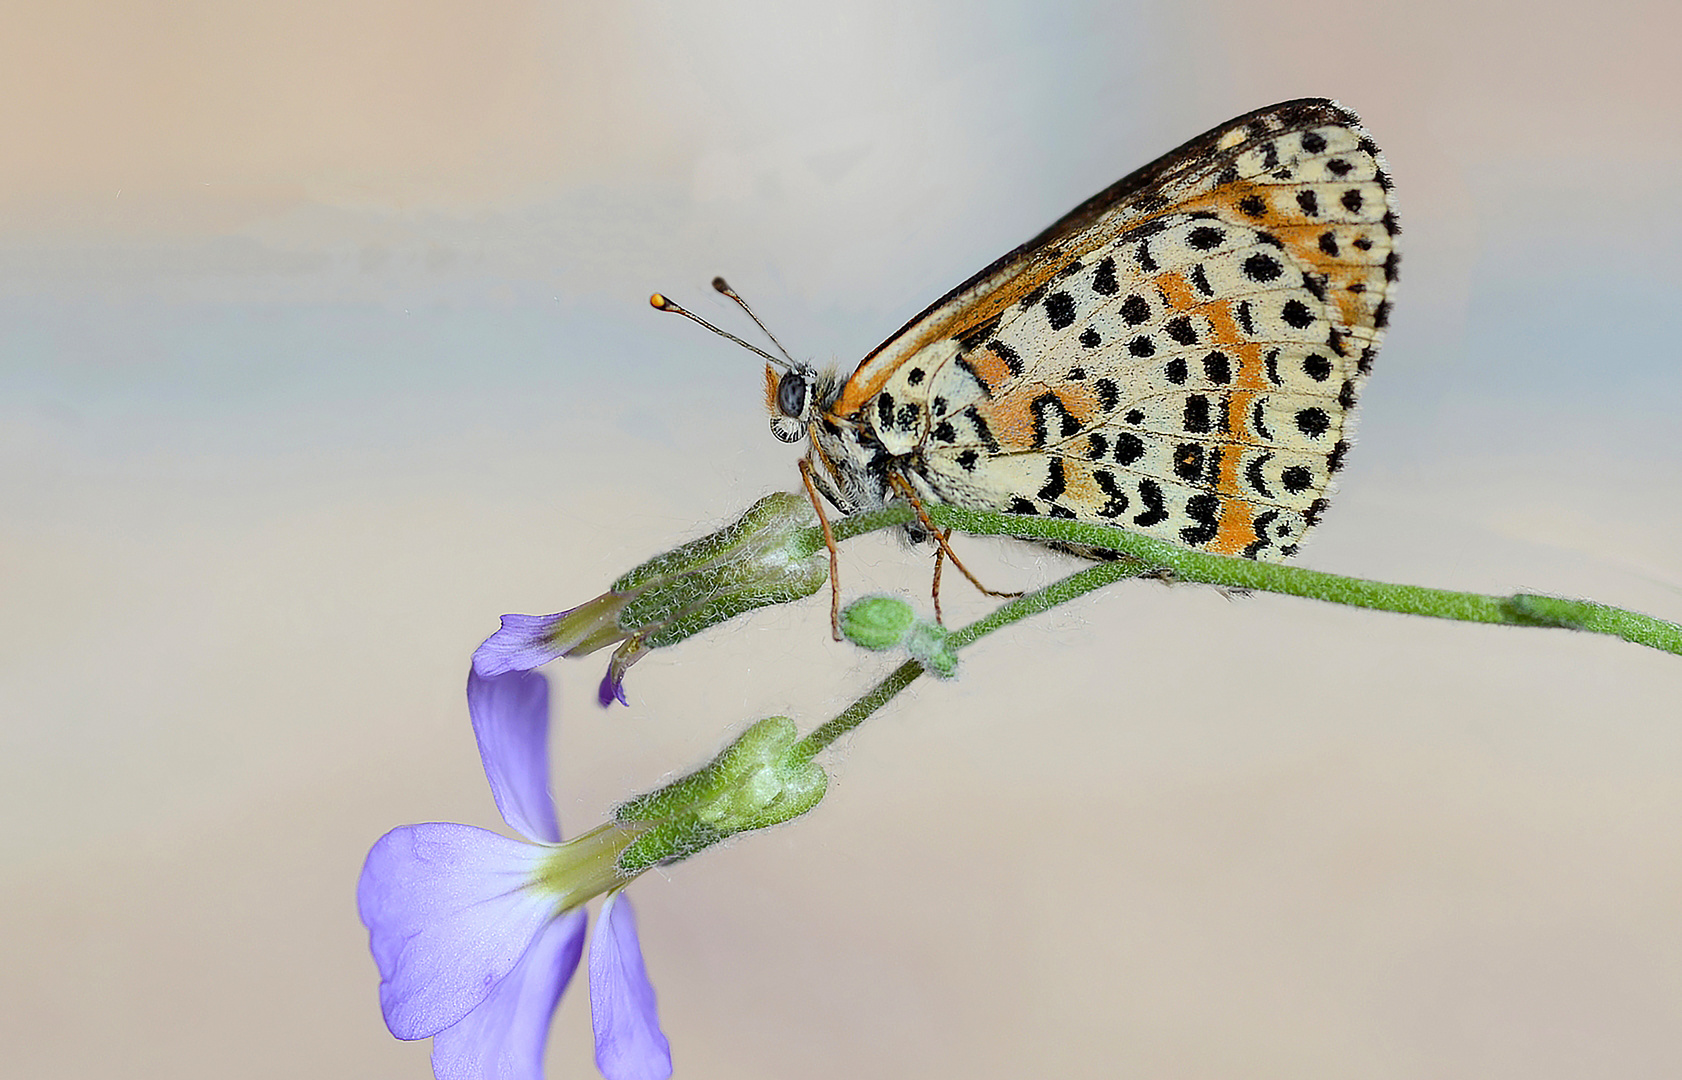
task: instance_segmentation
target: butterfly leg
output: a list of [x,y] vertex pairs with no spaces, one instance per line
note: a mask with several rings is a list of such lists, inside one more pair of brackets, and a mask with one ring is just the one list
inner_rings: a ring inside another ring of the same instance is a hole
[[[927,533],[934,538],[942,555],[951,560],[953,564],[973,586],[985,595],[998,598],[1014,598],[1023,595],[1021,591],[997,591],[984,586],[957,556],[947,541],[950,529],[944,533],[933,524],[921,502],[909,483],[898,472],[889,472],[890,482],[897,494],[907,499]],[[937,562],[936,583],[939,579],[939,563]],[[938,605],[938,591],[935,599]]]
[[811,475],[810,461],[802,457],[799,462],[799,468],[805,489],[816,513],[824,538],[829,558],[829,574],[832,598],[831,609],[831,625],[833,639],[838,642],[843,640],[839,625],[840,599],[838,576],[838,553],[835,539]]
[[932,583],[931,588],[936,624],[944,627],[944,623],[940,596],[940,588],[945,555],[945,546],[949,539],[952,530],[947,529],[941,539],[941,543],[937,547]]

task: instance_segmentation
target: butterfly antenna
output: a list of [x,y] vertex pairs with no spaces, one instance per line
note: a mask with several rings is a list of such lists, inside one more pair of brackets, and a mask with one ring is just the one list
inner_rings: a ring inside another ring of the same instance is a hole
[[779,358],[729,332],[715,326],[672,301],[659,292],[650,296],[650,304],[658,310],[680,314],[708,330],[737,344],[761,357],[773,365],[792,371],[796,366],[793,361]]
[[782,354],[792,366],[798,367],[799,365],[774,335],[758,317],[744,300],[720,275],[714,278],[711,284],[714,289],[736,303],[760,329]]

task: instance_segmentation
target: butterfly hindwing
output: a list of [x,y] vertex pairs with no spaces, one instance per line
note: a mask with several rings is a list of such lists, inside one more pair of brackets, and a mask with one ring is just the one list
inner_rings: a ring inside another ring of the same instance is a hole
[[1205,550],[1261,558],[1288,557],[1317,518],[1332,476],[1342,464],[1354,402],[1383,334],[1396,267],[1394,207],[1382,161],[1353,115],[1330,102],[1307,99],[1261,110],[1209,132],[1113,186],[937,302],[863,362],[830,410],[834,417],[867,423],[917,486],[944,502],[1116,524]]

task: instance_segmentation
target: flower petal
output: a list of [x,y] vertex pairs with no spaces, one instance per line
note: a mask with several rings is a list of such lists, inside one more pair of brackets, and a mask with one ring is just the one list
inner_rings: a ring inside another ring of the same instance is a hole
[[475,651],[472,658],[473,670],[480,675],[489,677],[512,671],[530,670],[561,656],[566,650],[552,641],[552,630],[569,611],[555,614],[539,616],[516,614],[502,615],[499,630],[486,639]]
[[599,915],[590,948],[589,979],[597,1066],[607,1080],[664,1080],[673,1073],[669,1045],[659,1026],[654,989],[647,978],[631,904],[619,891],[609,894]]
[[604,709],[617,700],[621,705],[629,705],[623,689],[623,672],[616,672],[611,666],[598,687],[598,702]]
[[480,1004],[527,950],[536,934],[554,915],[554,898],[530,886],[537,862],[548,854],[548,850],[467,825],[433,823],[400,827],[387,833],[371,848],[358,884],[358,911],[369,932],[371,950],[381,975],[380,1000],[387,1026],[398,1039],[426,1038],[456,1023]]
[[554,1011],[579,962],[583,946],[586,916],[580,909],[555,920],[543,930],[513,969],[498,983],[485,1000],[454,1025],[435,1034],[431,1063],[437,1080],[542,1080],[544,1051]]
[[618,626],[617,620],[629,598],[628,594],[609,592],[567,611],[541,616],[510,614],[502,615],[500,628],[476,649],[473,658],[474,669],[482,676],[492,676],[515,670],[530,670],[561,656],[584,655],[625,640],[627,633]]
[[549,717],[548,683],[543,675],[533,672],[514,671],[487,678],[470,669],[467,686],[469,712],[485,772],[497,806],[507,824],[530,839],[557,844],[561,838],[549,785],[548,737]]

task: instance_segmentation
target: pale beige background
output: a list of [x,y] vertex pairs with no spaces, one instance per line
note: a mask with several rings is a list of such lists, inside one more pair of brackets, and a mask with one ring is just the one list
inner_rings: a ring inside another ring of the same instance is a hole
[[[460,697],[469,653],[504,611],[552,611],[593,596],[621,569],[796,481],[792,454],[766,432],[754,364],[643,302],[656,287],[729,320],[704,283],[726,272],[796,349],[848,364],[938,293],[1127,170],[1229,116],[1292,95],[1331,94],[1360,110],[1391,156],[1407,230],[1403,289],[1342,493],[1304,561],[1331,570],[1444,586],[1586,595],[1680,618],[1682,127],[1675,4],[904,4],[298,2],[5,4],[0,42],[0,1072],[15,1077],[426,1077],[426,1049],[386,1035],[352,891],[365,848],[389,826],[427,819],[495,824]],[[633,889],[680,1077],[1620,1077],[1682,1076],[1682,660],[1604,639],[1412,621],[1273,598],[1133,584],[1001,635],[966,655],[961,681],[917,688],[840,749],[829,799],[807,819],[645,879]],[[774,711],[822,721],[885,667],[829,643],[816,600],[718,630],[637,667],[628,711],[594,708],[598,659],[557,666],[556,780],[565,828],[588,828],[617,800],[705,759],[732,729]],[[873,540],[848,547],[847,588],[925,588],[927,555]],[[1047,581],[1067,564],[1019,546],[971,541],[975,563],[999,585]],[[569,995],[550,1050],[553,1076],[590,1074],[585,999]]]

